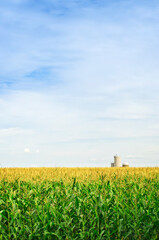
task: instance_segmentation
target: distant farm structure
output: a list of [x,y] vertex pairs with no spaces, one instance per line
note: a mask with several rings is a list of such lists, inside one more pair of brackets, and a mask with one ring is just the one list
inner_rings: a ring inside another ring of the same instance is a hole
[[[121,167],[121,160],[119,156],[117,155],[115,155],[114,158],[114,162],[111,163],[111,167]],[[122,167],[129,167],[129,163],[124,163],[123,162]]]

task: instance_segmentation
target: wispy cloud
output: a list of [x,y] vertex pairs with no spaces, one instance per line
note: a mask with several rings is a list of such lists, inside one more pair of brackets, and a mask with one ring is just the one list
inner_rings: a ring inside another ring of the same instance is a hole
[[4,136],[2,137],[14,135],[25,134],[29,134],[33,133],[29,130],[23,129],[21,129],[17,127],[18,128],[4,128],[0,129],[0,135],[1,137]]

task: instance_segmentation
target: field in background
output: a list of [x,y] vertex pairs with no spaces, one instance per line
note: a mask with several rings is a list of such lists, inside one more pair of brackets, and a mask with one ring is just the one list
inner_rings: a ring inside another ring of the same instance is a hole
[[159,176],[159,168],[157,167],[151,168],[153,167],[141,168],[88,168],[62,168],[58,167],[60,168],[0,168],[0,181],[2,180],[13,181],[17,179],[19,180],[26,181],[43,181],[47,180],[54,181],[60,181],[61,179],[66,182],[71,181],[72,181],[72,178],[77,178],[75,179],[81,182],[84,181],[95,181],[99,179],[101,177],[106,179],[109,180],[113,178],[114,180],[114,177],[119,178],[125,177],[125,175],[129,175],[129,177],[139,176],[140,177],[153,178],[157,176]]
[[93,240],[102,239],[137,239],[135,240],[159,239],[159,168],[154,168],[14,168],[0,168],[0,239],[78,239],[89,239]]

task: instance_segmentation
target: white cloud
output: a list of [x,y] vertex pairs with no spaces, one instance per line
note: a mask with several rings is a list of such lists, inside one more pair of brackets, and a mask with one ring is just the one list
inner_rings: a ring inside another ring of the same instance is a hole
[[12,128],[4,128],[0,129],[0,136],[4,136],[2,137],[9,136],[19,135],[28,134],[32,134],[32,130],[28,129],[24,129],[16,127],[14,129],[14,127]]
[[26,153],[30,153],[30,151],[31,153],[30,148],[24,148],[24,152]]
[[127,159],[135,159],[136,158],[137,159],[142,158],[143,160],[144,156],[145,155],[132,155],[130,154],[124,157]]
[[90,161],[93,162],[95,162],[99,160],[96,158],[91,158]]

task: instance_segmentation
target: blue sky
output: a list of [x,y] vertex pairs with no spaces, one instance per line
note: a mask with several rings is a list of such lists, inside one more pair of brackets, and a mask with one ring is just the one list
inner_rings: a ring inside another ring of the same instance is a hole
[[0,162],[1,166],[15,167],[28,166],[98,166],[109,166],[115,154],[120,155],[123,162],[129,162],[131,166],[158,166],[159,160],[159,67],[159,2],[154,0],[150,1],[142,0],[101,1],[93,0],[86,1],[28,0],[1,0],[0,7]]

